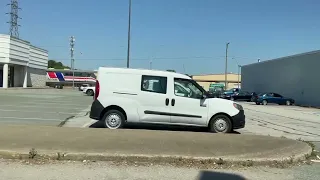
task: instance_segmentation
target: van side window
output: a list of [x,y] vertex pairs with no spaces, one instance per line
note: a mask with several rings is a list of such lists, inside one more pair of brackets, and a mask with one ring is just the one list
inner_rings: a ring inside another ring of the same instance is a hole
[[186,97],[188,98],[201,99],[203,95],[203,93],[197,86],[196,87],[192,81],[185,79],[181,79],[175,78],[174,81],[174,92],[176,96]]
[[155,76],[142,75],[141,86],[141,90],[144,91],[152,92],[157,93],[166,94],[167,92],[167,77]]

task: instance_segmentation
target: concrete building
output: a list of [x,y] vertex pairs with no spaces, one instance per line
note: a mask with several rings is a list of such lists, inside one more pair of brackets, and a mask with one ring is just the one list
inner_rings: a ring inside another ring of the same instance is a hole
[[45,86],[46,82],[46,72],[48,61],[48,51],[37,47],[30,44],[30,42],[19,39],[14,38],[8,35],[0,34],[0,87],[4,88],[13,87],[40,87]]
[[[208,91],[210,86],[210,85],[217,84],[221,84],[224,88],[225,82],[225,74],[208,74],[206,75],[193,75],[192,78],[194,80],[206,90]],[[227,89],[236,88],[239,86],[240,88],[241,86],[241,75],[230,73],[228,74],[227,75]],[[239,84],[238,83],[239,80]]]
[[310,106],[320,106],[320,98],[319,94],[320,90],[319,72],[320,62],[320,50],[295,55],[266,61],[262,61],[257,63],[242,66],[242,89],[249,91],[260,92],[273,92],[278,93],[284,96],[293,98],[296,102],[296,104]]

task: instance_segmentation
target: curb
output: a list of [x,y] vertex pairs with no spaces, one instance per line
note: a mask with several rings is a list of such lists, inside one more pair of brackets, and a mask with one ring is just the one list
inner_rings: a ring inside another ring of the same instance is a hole
[[84,161],[82,162],[90,161],[94,162],[99,161],[109,161],[117,163],[122,162],[128,163],[159,164],[167,164],[183,166],[191,166],[196,167],[203,166],[207,167],[210,166],[225,165],[234,167],[235,166],[242,166],[248,167],[265,165],[275,167],[284,167],[301,163],[304,163],[308,161],[308,159],[312,152],[311,146],[307,152],[292,156],[280,158],[252,158],[250,159],[230,157],[231,156],[219,157],[197,157],[189,156],[167,155],[157,155],[135,154],[119,154],[97,153],[75,153],[61,152],[57,151],[55,152],[42,150],[42,154],[34,149],[31,149],[28,153],[24,152],[18,152],[12,151],[0,150],[0,158],[7,159],[32,160],[51,160],[74,161]]
[[77,114],[69,117],[64,120],[58,124],[58,127],[63,127],[68,121],[79,117],[83,117],[88,115],[90,111],[91,107],[91,105],[88,106],[88,107]]

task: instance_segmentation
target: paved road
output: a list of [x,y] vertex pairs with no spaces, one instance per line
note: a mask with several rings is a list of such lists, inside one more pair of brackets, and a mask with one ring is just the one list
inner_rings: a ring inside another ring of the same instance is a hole
[[92,97],[86,96],[81,93],[81,92],[69,89],[65,89],[61,90],[57,89],[13,89],[11,90],[0,90],[0,123],[11,124],[22,124],[43,125],[56,126],[62,121],[83,111],[88,108],[92,101]]
[[253,103],[242,103],[244,107],[247,119],[246,128],[240,132],[274,136],[291,138],[292,139],[300,139],[308,141],[320,141],[320,109],[299,107],[295,106],[289,106],[269,105],[265,106],[261,105],[256,105]]
[[261,167],[254,167],[242,169],[214,170],[209,170],[189,168],[183,168],[163,165],[161,166],[155,165],[145,166],[118,164],[113,164],[105,162],[52,162],[49,164],[43,164],[37,165],[28,163],[27,165],[24,163],[0,160],[0,178],[7,180],[68,180],[72,179],[83,180],[139,180],[218,180],[222,179],[231,180],[241,180],[245,179],[256,180],[316,180],[320,179],[320,164],[312,166],[304,166],[287,169],[280,169]]

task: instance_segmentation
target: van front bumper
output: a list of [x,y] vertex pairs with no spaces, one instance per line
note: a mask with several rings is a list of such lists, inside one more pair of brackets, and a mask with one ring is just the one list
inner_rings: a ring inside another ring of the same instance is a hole
[[99,120],[101,119],[101,113],[103,112],[104,108],[102,104],[97,100],[94,100],[91,106],[90,114],[90,118],[92,119]]
[[245,117],[244,110],[240,110],[239,113],[234,116],[232,116],[233,128],[234,129],[240,129],[245,127]]

